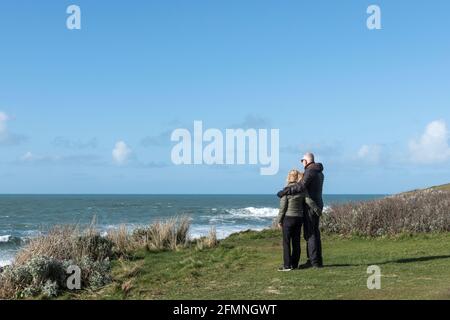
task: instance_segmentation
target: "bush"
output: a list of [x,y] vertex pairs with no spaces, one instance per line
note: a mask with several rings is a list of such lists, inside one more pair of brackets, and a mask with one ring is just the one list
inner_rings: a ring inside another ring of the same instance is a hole
[[26,264],[15,266],[8,266],[0,276],[0,286],[3,288],[0,291],[0,298],[5,299],[13,297],[26,298],[32,297],[41,294],[45,297],[53,297],[57,295],[59,288],[63,285],[66,276],[65,271],[61,262],[51,258],[41,256],[37,256],[30,259]]
[[388,197],[382,199],[365,202],[334,205],[323,216],[321,227],[324,232],[345,235],[353,235],[374,237],[407,233],[414,234],[418,233],[439,232],[446,232],[450,231],[450,192],[429,189],[429,190],[416,191]]
[[102,237],[96,229],[92,226],[81,232],[77,226],[59,226],[52,229],[46,234],[33,239],[23,248],[19,251],[12,266],[5,267],[0,273],[0,299],[29,298],[40,295],[47,298],[55,297],[66,288],[67,270],[70,265],[77,265],[81,270],[81,283],[83,289],[97,289],[111,282],[111,259],[118,257],[126,257],[134,250],[138,248],[146,248],[150,250],[174,250],[189,244],[189,235],[190,221],[186,216],[156,223],[147,227],[136,230],[130,235],[125,226],[109,233],[106,237]]
[[113,253],[113,247],[114,245],[112,241],[108,239],[101,236],[97,233],[91,233],[86,235],[78,237],[75,243],[75,251],[72,256],[73,257],[80,259],[88,258],[95,261],[107,259],[112,257]]

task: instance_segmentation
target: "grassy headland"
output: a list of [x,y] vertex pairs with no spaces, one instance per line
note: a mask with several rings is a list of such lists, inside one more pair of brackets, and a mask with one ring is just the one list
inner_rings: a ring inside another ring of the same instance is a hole
[[[0,272],[0,298],[54,298],[58,296],[63,299],[450,299],[450,274],[447,269],[450,264],[450,193],[445,186],[401,194],[373,201],[332,206],[322,219],[323,245],[325,268],[301,270],[284,273],[276,271],[281,262],[281,234],[279,230],[250,231],[238,233],[218,242],[214,230],[205,238],[193,240],[188,239],[189,219],[173,219],[136,230],[131,234],[123,227],[104,238],[91,228],[82,233],[74,227],[57,228],[47,235],[35,239],[18,254],[15,264]],[[83,291],[69,291],[65,290],[66,266],[74,264],[81,266]],[[367,268],[370,264],[381,267],[382,279],[381,290],[367,290]]]
[[[324,237],[323,247],[325,259],[325,268],[316,270],[310,269],[282,273],[275,271],[281,263],[280,232],[276,230],[266,230],[261,232],[252,231],[235,234],[220,242],[217,247],[204,250],[197,250],[193,248],[155,253],[137,252],[132,260],[115,260],[113,267],[113,283],[99,291],[64,295],[65,299],[258,299],[450,299],[450,253],[449,248],[450,234],[427,234],[394,238],[346,238],[329,235]],[[366,268],[370,265],[381,266],[382,278],[382,290],[368,290],[366,285],[368,276]]]

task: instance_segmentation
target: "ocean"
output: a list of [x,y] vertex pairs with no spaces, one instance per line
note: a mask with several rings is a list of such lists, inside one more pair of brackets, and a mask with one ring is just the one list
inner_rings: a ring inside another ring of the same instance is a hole
[[[207,234],[213,225],[216,229],[219,237],[223,238],[232,233],[249,229],[260,230],[271,225],[273,219],[278,213],[279,199],[273,195],[0,195],[0,266],[10,264],[16,252],[30,239],[44,233],[54,225],[69,224],[89,225],[95,217],[97,228],[103,233],[125,224],[131,229],[175,216],[186,215],[192,219],[191,237],[198,237]],[[352,201],[364,201],[382,197],[382,195],[325,195],[324,199],[326,206],[336,203],[342,203]]]

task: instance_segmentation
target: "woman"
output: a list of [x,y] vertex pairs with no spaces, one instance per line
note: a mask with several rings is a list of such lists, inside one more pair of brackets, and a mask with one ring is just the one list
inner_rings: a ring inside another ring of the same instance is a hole
[[[290,271],[298,268],[301,253],[300,244],[301,230],[304,217],[304,210],[306,194],[302,193],[300,194],[283,196],[280,201],[280,208],[278,218],[278,226],[282,229],[283,237],[283,254],[284,262],[283,266],[279,268],[279,271]],[[288,173],[287,180],[287,186],[295,185],[301,177],[301,173],[297,170],[292,170]]]

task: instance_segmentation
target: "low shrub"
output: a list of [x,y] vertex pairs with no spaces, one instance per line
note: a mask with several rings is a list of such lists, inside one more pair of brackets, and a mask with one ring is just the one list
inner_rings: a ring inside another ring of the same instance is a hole
[[[0,299],[29,298],[40,296],[47,298],[55,297],[67,288],[68,267],[74,265],[79,267],[81,271],[81,285],[83,289],[97,289],[111,282],[111,260],[118,257],[127,257],[134,249],[145,248],[149,250],[175,250],[189,244],[189,237],[190,219],[186,217],[168,219],[164,222],[157,222],[147,227],[138,229],[130,234],[124,226],[110,232],[103,238],[93,225],[81,232],[78,226],[59,226],[55,227],[45,234],[33,239],[23,248],[17,254],[13,265],[3,268],[0,273]],[[208,241],[213,244],[215,236],[210,235]]]
[[450,231],[450,192],[427,189],[429,190],[416,191],[388,197],[382,199],[364,202],[350,203],[338,205],[333,205],[328,211],[324,213],[321,223],[321,228],[324,232],[349,236],[353,235],[373,237],[408,233],[412,234],[436,232],[446,232]]

